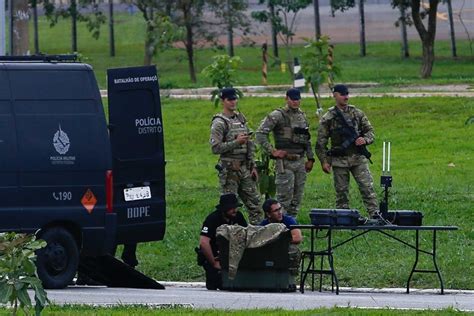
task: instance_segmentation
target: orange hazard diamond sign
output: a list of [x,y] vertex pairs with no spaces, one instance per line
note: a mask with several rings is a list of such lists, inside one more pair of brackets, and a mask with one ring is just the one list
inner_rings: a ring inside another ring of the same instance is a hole
[[85,193],[81,200],[81,202],[84,207],[88,212],[90,214],[93,210],[97,202],[97,200],[93,193],[89,188]]

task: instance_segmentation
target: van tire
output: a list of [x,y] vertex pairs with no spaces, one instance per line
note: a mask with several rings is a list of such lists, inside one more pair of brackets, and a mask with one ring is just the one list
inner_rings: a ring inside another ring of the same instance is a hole
[[37,267],[37,273],[43,284],[43,287],[47,289],[62,289],[72,282],[74,276],[78,268],[79,258],[79,251],[76,241],[70,232],[63,228],[59,227],[48,228],[39,238],[44,240],[48,243],[46,247],[38,250],[36,263]]

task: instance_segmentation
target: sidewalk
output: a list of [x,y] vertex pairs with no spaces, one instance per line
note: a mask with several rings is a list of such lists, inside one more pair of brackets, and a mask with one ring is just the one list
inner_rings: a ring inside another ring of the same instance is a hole
[[[399,97],[403,98],[420,97],[474,97],[474,85],[465,84],[445,85],[421,85],[394,87],[385,88],[376,83],[347,83],[351,93],[351,97]],[[291,87],[290,85],[272,85],[270,86],[237,86],[244,94],[245,97],[268,97],[283,98],[287,89]],[[210,99],[211,92],[215,88],[207,87],[202,88],[180,89],[161,89],[161,97],[181,99]],[[321,97],[331,97],[329,89],[321,89],[320,94]],[[302,93],[302,98],[313,98],[312,93]],[[101,90],[101,97],[107,97],[107,90]]]

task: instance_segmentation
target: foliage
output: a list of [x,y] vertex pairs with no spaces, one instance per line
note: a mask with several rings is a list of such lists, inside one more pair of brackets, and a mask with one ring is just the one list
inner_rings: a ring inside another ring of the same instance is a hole
[[334,76],[341,74],[339,67],[333,64],[333,56],[329,52],[330,48],[328,36],[322,36],[317,39],[306,39],[306,44],[304,47],[304,51],[302,55],[302,72],[306,80],[310,84],[317,106],[317,112],[319,116],[322,112],[322,109],[319,92],[322,85],[326,83],[328,84],[329,88],[332,88]]
[[[473,313],[458,311],[460,310],[454,308],[440,309],[414,310],[386,308],[366,309],[358,307],[342,307],[322,308],[307,310],[289,310],[264,308],[254,309],[236,309],[224,310],[215,308],[211,309],[201,309],[184,306],[180,306],[180,304],[173,304],[153,305],[151,301],[149,305],[133,305],[119,304],[116,306],[104,306],[66,305],[62,306],[54,305],[49,305],[45,310],[49,316],[108,316],[112,315],[117,316],[155,316],[158,314],[161,316],[182,316],[186,315],[199,316],[220,316],[225,313],[226,316],[252,316],[256,315],[275,316],[299,316],[322,315],[345,316],[392,316],[396,315],[405,316],[430,316],[469,315]],[[8,315],[4,309],[0,309],[0,316]]]
[[9,303],[13,308],[13,315],[16,314],[18,306],[27,314],[32,307],[32,303],[27,291],[28,288],[32,288],[35,293],[35,310],[37,315],[39,315],[47,302],[47,295],[36,273],[36,268],[34,262],[36,258],[35,251],[46,246],[46,242],[42,240],[36,240],[34,235],[18,234],[11,232],[9,233],[0,233],[0,303]]
[[355,0],[330,0],[330,4],[333,17],[336,11],[339,11],[343,12],[355,6]]
[[78,21],[85,23],[88,30],[94,39],[99,39],[100,33],[100,28],[102,24],[105,24],[106,18],[105,16],[99,8],[99,4],[93,0],[79,0],[79,5],[82,9],[87,7],[91,9],[91,14],[82,14],[77,8],[76,3],[71,1],[68,7],[63,7],[61,3],[59,7],[54,0],[38,0],[37,3],[43,2],[44,11],[46,16],[50,22],[51,27],[55,26],[58,22],[59,18],[65,18],[76,17]]
[[[235,75],[242,62],[241,58],[237,56],[231,57],[228,55],[224,54],[222,55],[217,55],[213,57],[213,62],[202,70],[202,73],[211,80],[211,84],[217,88],[211,91],[211,100],[213,100],[216,107],[219,102],[219,93],[222,88],[229,87],[233,87],[236,82]],[[238,89],[234,87],[239,97],[243,97],[243,93]]]

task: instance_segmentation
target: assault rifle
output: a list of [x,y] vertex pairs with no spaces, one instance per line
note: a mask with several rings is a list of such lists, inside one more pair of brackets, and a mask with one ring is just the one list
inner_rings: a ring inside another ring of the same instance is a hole
[[[340,147],[336,147],[329,150],[328,153],[329,156],[340,156],[344,155],[346,150],[353,144],[354,144],[357,138],[361,136],[359,134],[356,130],[353,123],[351,119],[346,120],[346,119],[338,108],[335,109],[337,116],[341,119],[343,126],[342,134],[345,136],[344,140]],[[362,155],[366,157],[372,165],[371,157],[371,153],[367,149],[365,144],[360,146],[356,146],[357,152]]]

